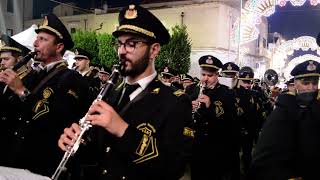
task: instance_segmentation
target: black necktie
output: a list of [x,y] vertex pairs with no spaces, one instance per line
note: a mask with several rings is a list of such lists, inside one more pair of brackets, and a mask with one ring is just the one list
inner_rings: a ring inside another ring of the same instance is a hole
[[129,95],[133,92],[139,87],[141,86],[138,84],[131,84],[133,85],[126,84],[125,86],[125,90],[123,95],[118,105],[118,109],[121,110],[130,100],[130,99]]
[[41,80],[47,75],[47,69],[45,68],[43,69],[41,69],[37,74],[38,79]]

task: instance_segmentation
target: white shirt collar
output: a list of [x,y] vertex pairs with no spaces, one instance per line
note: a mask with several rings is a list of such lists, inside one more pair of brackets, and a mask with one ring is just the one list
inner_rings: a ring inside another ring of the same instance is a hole
[[[130,100],[134,99],[137,95],[145,89],[157,75],[157,74],[155,71],[154,73],[142,79],[141,79],[134,83],[133,84],[137,83],[141,86],[140,87],[136,89],[133,93],[131,93],[129,97],[130,97]],[[129,85],[127,78],[125,79],[125,83],[128,83]]]
[[60,61],[55,61],[50,63],[45,66],[45,67],[48,73],[56,64],[63,62],[68,62],[65,60],[58,60]]

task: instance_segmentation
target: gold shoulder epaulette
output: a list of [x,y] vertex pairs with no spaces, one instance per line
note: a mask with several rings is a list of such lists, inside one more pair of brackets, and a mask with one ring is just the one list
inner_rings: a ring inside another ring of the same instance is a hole
[[179,89],[180,90],[175,91],[173,94],[178,97],[182,95],[183,93],[184,95],[184,91]]
[[296,94],[293,92],[287,92],[286,94],[295,96]]

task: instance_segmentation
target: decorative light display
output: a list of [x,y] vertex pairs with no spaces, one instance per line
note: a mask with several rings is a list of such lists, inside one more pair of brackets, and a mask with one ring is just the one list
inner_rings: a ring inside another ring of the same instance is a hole
[[286,41],[280,45],[280,46],[275,49],[275,53],[283,53],[287,55],[292,55],[293,53],[293,51],[301,49],[302,51],[306,51],[310,50],[313,51],[317,51],[318,56],[320,51],[320,50],[316,42],[316,40],[314,37],[308,36],[301,36],[301,37]]
[[[261,23],[261,18],[262,16],[267,17],[275,13],[275,6],[278,5],[281,7],[285,6],[289,1],[293,6],[300,6],[304,5],[306,1],[309,1],[311,5],[315,6],[319,4],[320,0],[248,0],[244,6],[242,10],[241,17],[241,31],[240,37],[242,37],[238,39],[234,39],[237,41],[240,39],[240,44],[244,44],[254,40],[258,38],[259,31],[256,26],[257,25]],[[233,24],[235,28],[240,26],[235,26],[237,24]],[[239,22],[235,22],[238,23],[239,25]]]
[[302,62],[309,59],[310,60],[319,59],[319,57],[318,56],[310,55],[306,56],[306,55],[295,58],[289,62],[288,61],[288,65],[285,69],[286,63],[285,58],[286,60],[288,55],[292,55],[294,52],[298,50],[307,51],[311,50],[312,51],[316,51],[317,55],[319,55],[320,57],[320,49],[318,46],[314,37],[307,36],[303,36],[298,38],[297,38],[284,42],[280,45],[275,48],[274,51],[272,58],[272,63],[271,68],[274,69],[279,72],[283,72],[283,69],[286,79],[290,74],[290,67],[291,69],[297,64],[291,65],[289,65],[295,62]]

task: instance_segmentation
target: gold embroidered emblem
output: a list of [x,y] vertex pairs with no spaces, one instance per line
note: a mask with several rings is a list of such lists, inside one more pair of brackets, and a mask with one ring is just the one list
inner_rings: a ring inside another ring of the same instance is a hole
[[183,93],[184,95],[184,91],[180,90],[178,90],[174,92],[174,95],[178,97],[182,95]]
[[133,19],[137,18],[137,10],[135,9],[135,5],[129,5],[129,9],[127,10],[126,11],[124,17],[127,19]]
[[236,101],[235,106],[237,110],[237,115],[240,116],[244,113],[244,110],[240,107],[239,102],[240,104],[240,98],[236,98]]
[[143,123],[139,125],[136,128],[143,132],[143,135],[138,147],[135,152],[138,157],[133,162],[138,164],[143,162],[154,158],[158,156],[159,155],[157,145],[156,138],[152,135],[154,135],[156,131],[154,127],[150,124],[146,123]]
[[194,137],[194,130],[193,129],[188,127],[184,127],[183,135],[187,136],[188,137]]
[[52,95],[53,91],[51,88],[48,87],[44,89],[42,93],[43,97],[43,99],[39,100],[36,104],[33,109],[33,112],[36,114],[31,118],[34,120],[35,120],[41,116],[49,112],[49,108],[48,103],[49,105],[48,98]]
[[79,55],[79,53],[78,49],[75,49],[75,55]]
[[216,101],[214,102],[215,106],[215,109],[216,117],[220,117],[223,113],[224,115],[224,110],[222,106],[222,102],[218,101]]
[[43,23],[42,21],[42,26],[48,26],[48,21],[47,16],[44,16]]
[[71,90],[68,90],[67,94],[69,94],[73,96],[74,98],[78,99],[79,97],[77,94],[77,93],[70,89]]
[[228,64],[227,68],[228,70],[232,70],[232,68],[231,64]]
[[44,99],[48,99],[51,95],[53,92],[54,91],[50,88],[46,88],[43,92],[43,97]]
[[307,69],[308,71],[312,71],[316,70],[316,65],[313,64],[313,61],[309,61],[309,66],[308,64]]
[[251,77],[247,74],[245,78],[248,79]]
[[160,90],[160,88],[156,88],[151,92],[154,94],[158,94]]

